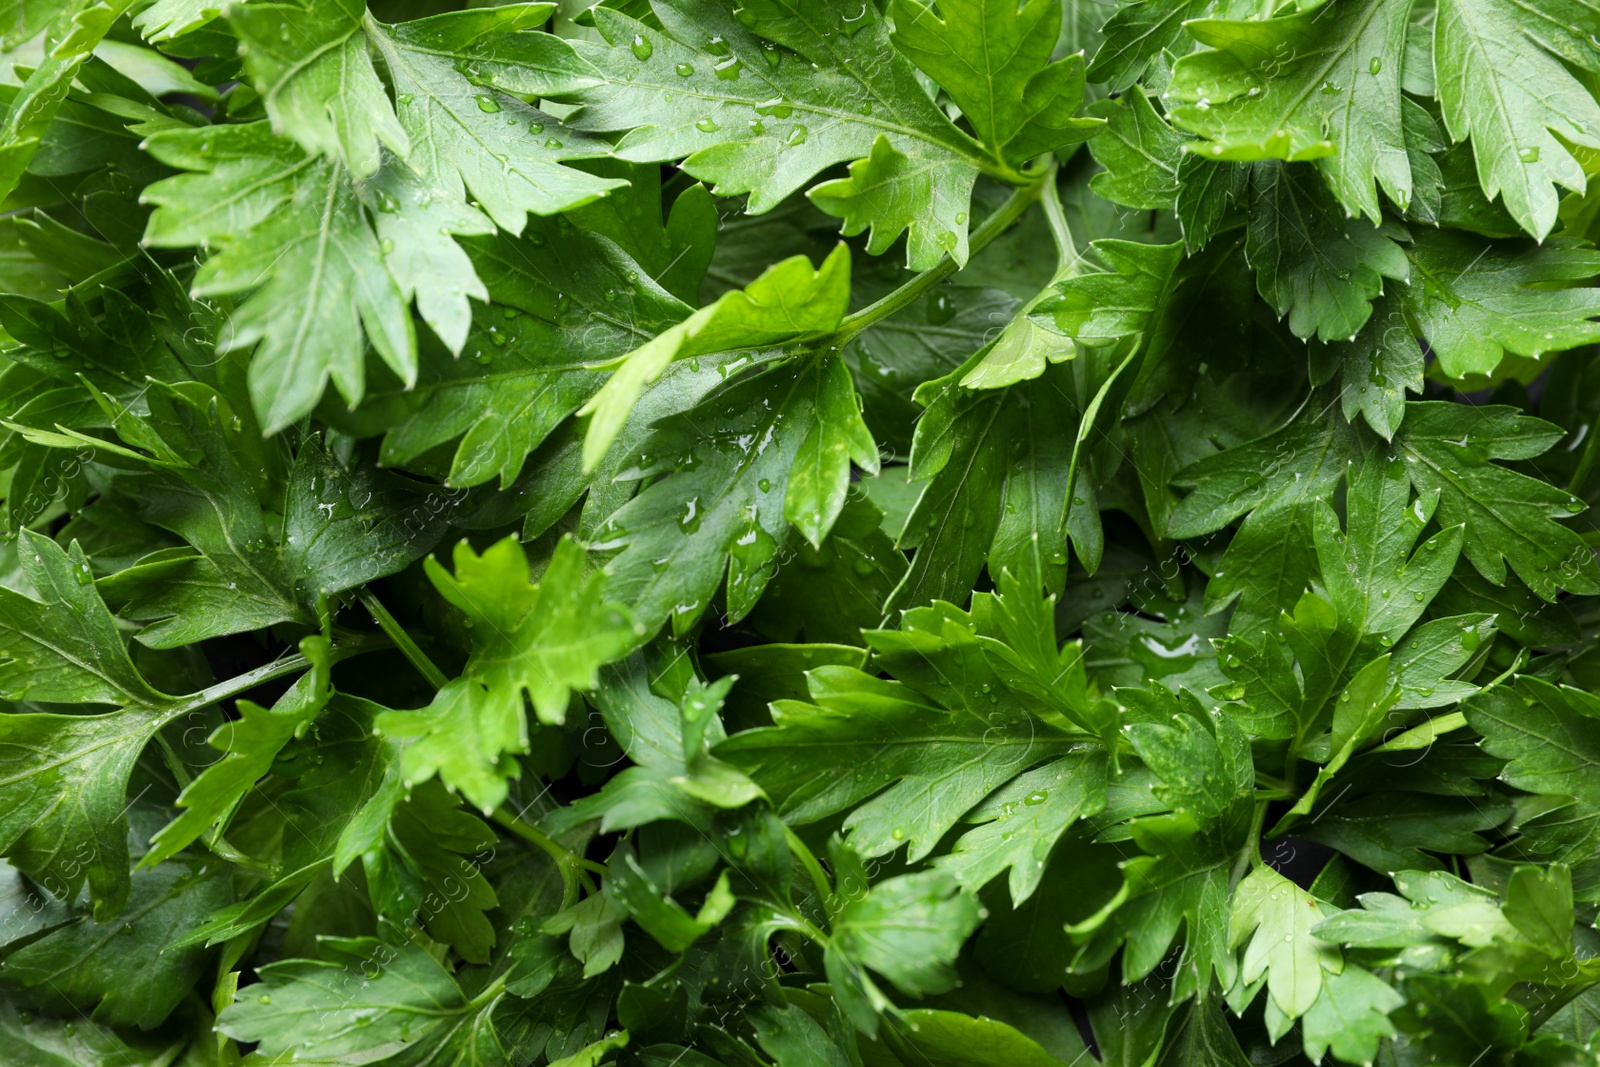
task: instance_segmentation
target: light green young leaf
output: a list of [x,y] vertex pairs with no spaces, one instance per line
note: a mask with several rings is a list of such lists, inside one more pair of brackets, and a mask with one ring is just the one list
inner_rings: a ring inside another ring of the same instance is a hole
[[1298,818],[1312,812],[1324,786],[1349,762],[1356,752],[1377,740],[1387,714],[1399,699],[1400,691],[1389,674],[1390,654],[1384,654],[1372,659],[1353,675],[1334,704],[1328,759],[1293,807],[1279,821],[1273,833],[1282,832]]
[[592,471],[611,446],[642,391],[673,361],[740,349],[765,349],[811,335],[823,335],[837,328],[848,307],[850,270],[849,248],[841,243],[814,271],[807,256],[792,257],[775,264],[743,290],[733,290],[620,359],[609,381],[579,412],[593,416],[584,444],[584,466]]
[[1060,0],[1026,0],[1020,5],[1009,0],[942,0],[937,13],[921,0],[894,0],[889,12],[895,24],[892,43],[950,95],[984,143],[1002,161],[1019,167],[1038,155],[1089,139],[1103,127],[1101,120],[1072,117],[1083,101],[1084,65],[1081,55],[1073,54],[1052,62],[1061,24]]
[[1075,275],[1056,284],[1059,295],[1041,302],[1033,313],[1056,327],[1085,346],[1107,345],[1126,337],[1148,332],[1155,323],[1169,293],[1173,273],[1184,256],[1182,244],[1154,245],[1118,240],[1102,240],[1090,245],[1092,254],[1112,270]]
[[1600,149],[1600,108],[1588,88],[1566,67],[1567,62],[1591,72],[1600,72],[1600,55],[1582,7],[1546,0],[1523,4],[1500,0],[1441,0],[1434,22],[1434,60],[1438,94],[1447,128],[1456,141],[1471,139],[1480,185],[1490,199],[1501,198],[1507,210],[1530,236],[1543,240],[1555,225],[1558,208],[1557,184],[1580,193],[1586,188],[1586,175],[1567,144]]
[[1492,242],[1453,230],[1423,232],[1407,252],[1414,270],[1414,281],[1400,288],[1400,298],[1420,334],[1426,338],[1443,372],[1454,377],[1493,373],[1506,354],[1535,357],[1600,341],[1600,290],[1588,285],[1573,286],[1600,274],[1600,252],[1557,238],[1536,246],[1530,242]]
[[[979,169],[996,166],[970,137],[959,131],[922,90],[912,65],[894,49],[879,9],[843,0],[753,0],[735,10],[704,0],[678,0],[662,9],[663,30],[604,6],[593,8],[594,21],[606,41],[577,43],[578,52],[604,74],[605,84],[576,94],[585,107],[571,119],[575,129],[624,132],[615,154],[637,162],[683,160],[684,171],[711,184],[716,195],[751,194],[746,210],[758,214],[771,210],[826,167],[878,155],[880,162],[834,188],[832,196],[817,199],[824,211],[849,210],[852,230],[873,226],[873,248],[884,248],[909,227],[908,267],[929,269],[947,254],[964,263],[969,194]],[[907,213],[918,193],[938,189],[931,214],[924,196],[919,217]],[[887,209],[878,215],[862,199],[866,186]],[[885,137],[883,152],[873,146]]]
[[820,549],[824,538],[833,527],[845,503],[852,462],[870,475],[879,472],[878,447],[862,418],[859,399],[849,372],[842,360],[828,359],[817,374],[812,425],[795,456],[784,498],[783,516],[802,533],[814,548]]
[[864,896],[845,904],[833,917],[832,932],[826,952],[827,970],[831,979],[841,968],[867,968],[884,976],[905,994],[916,997],[947,991],[958,983],[953,964],[960,948],[982,919],[978,900],[960,888],[951,876],[941,871],[926,871],[877,881]]
[[1323,992],[1326,976],[1339,974],[1345,965],[1339,948],[1313,935],[1313,927],[1335,911],[1266,865],[1257,867],[1235,887],[1230,922],[1230,945],[1236,948],[1250,940],[1241,961],[1239,983],[1249,987],[1265,976],[1272,1002],[1286,1019],[1296,1019],[1307,1013]]
[[[843,220],[841,234],[848,237],[870,230],[866,250],[876,256],[888,250],[903,233],[908,233],[907,262],[928,269],[947,255],[960,265],[970,256],[965,221],[972,183],[963,173],[952,174],[948,168],[931,167],[924,158],[910,156],[898,149],[887,134],[879,134],[866,157],[850,162],[847,177],[818,184],[806,194],[819,209]],[[949,229],[934,228],[942,220],[951,220]]]
[[1088,114],[1107,120],[1106,130],[1090,142],[1090,152],[1106,170],[1092,177],[1089,188],[1096,194],[1115,203],[1144,210],[1173,208],[1182,185],[1178,173],[1185,138],[1156,113],[1147,95],[1142,89],[1131,89],[1116,100],[1103,100],[1089,107]]
[[1441,871],[1401,871],[1392,876],[1400,895],[1378,892],[1362,894],[1359,899],[1362,908],[1343,911],[1317,926],[1318,935],[1329,942],[1364,948],[1404,948],[1442,939],[1457,940],[1467,945],[1481,947],[1513,932],[1513,927],[1503,916],[1496,893]]
[[569,949],[573,956],[584,965],[583,974],[586,978],[602,973],[616,964],[624,951],[625,943],[621,925],[627,915],[609,894],[599,893],[591,896],[545,920],[539,929],[546,934],[569,934]]
[[571,691],[594,688],[599,667],[625,653],[639,637],[624,609],[604,600],[606,576],[598,571],[587,576],[583,550],[568,538],[560,542],[539,583],[530,583],[527,556],[515,537],[507,537],[478,556],[465,540],[456,546],[454,576],[430,557],[427,572],[439,592],[465,615],[474,628],[474,647],[463,674],[443,688],[428,707],[415,711],[390,711],[379,717],[378,730],[390,737],[416,738],[401,757],[407,784],[423,782],[436,774],[485,812],[504,801],[508,780],[519,773],[513,754],[529,751],[529,734],[523,700],[525,692],[541,722],[562,723]]
[[322,710],[332,693],[327,640],[319,635],[304,639],[299,646],[313,666],[269,710],[247,700],[239,701],[239,719],[223,723],[207,741],[225,754],[193,779],[178,796],[177,805],[185,810],[153,837],[150,849],[140,861],[140,867],[149,868],[176,854],[214,826],[220,827],[235,811],[240,801],[269,770],[280,752],[291,739],[301,735]]
[[364,340],[368,340],[397,375],[407,382],[416,380],[416,343],[410,315],[399,285],[385,268],[381,248],[343,171],[335,164],[309,156],[260,124],[161,132],[145,142],[152,155],[171,166],[204,173],[183,175],[147,186],[142,199],[158,206],[149,221],[145,242],[160,247],[217,245],[195,279],[194,292],[205,297],[254,292],[235,310],[220,348],[227,350],[261,343],[250,368],[251,397],[264,429],[273,433],[310,412],[330,378],[349,402],[359,400],[365,389]]
[[157,0],[136,13],[130,23],[146,41],[155,44],[183,36],[208,24],[223,14],[223,4],[218,0]]
[[1324,976],[1322,994],[1301,1019],[1303,1045],[1307,1056],[1318,1062],[1329,1050],[1339,1059],[1355,1063],[1367,1063],[1375,1060],[1382,1041],[1395,1037],[1397,1032],[1387,1015],[1405,1002],[1404,998],[1386,983],[1364,968],[1347,962],[1341,972]]
[[326,0],[308,5],[257,3],[229,5],[226,17],[241,41],[241,53],[277,134],[294,139],[311,156],[327,156],[343,164],[355,178],[367,178],[379,169],[383,146],[404,159],[411,147],[376,71],[364,27],[365,7],[359,0]]
[[1373,179],[1403,212],[1412,200],[1412,175],[1402,131],[1401,76],[1411,0],[1359,0],[1353,3],[1314,7],[1266,19],[1201,19],[1186,23],[1187,31],[1209,48],[1183,57],[1174,67],[1168,92],[1176,124],[1206,139],[1192,149],[1213,159],[1247,161],[1267,159],[1316,160],[1331,192],[1347,212],[1364,214],[1376,225],[1382,217]]
[[608,1053],[624,1048],[629,1044],[630,1034],[626,1029],[609,1033],[599,1041],[592,1042],[573,1054],[551,1061],[549,1067],[598,1067],[606,1058]]
[[[467,195],[506,232],[521,234],[528,214],[551,215],[580,206],[626,184],[622,179],[600,177],[560,164],[564,161],[605,157],[611,148],[601,140],[577,133],[517,97],[473,84],[463,70],[479,70],[478,78],[504,75],[507,64],[482,61],[477,54],[507,30],[515,30],[520,9],[505,10],[510,26],[485,25],[486,18],[478,11],[455,12],[375,30],[372,37],[397,92],[399,122],[410,142],[409,150],[396,150],[432,189],[456,201]],[[562,79],[568,84],[517,86],[524,91],[570,87],[574,79]],[[514,39],[547,35],[506,33]],[[570,59],[580,71],[588,66],[574,56]]]

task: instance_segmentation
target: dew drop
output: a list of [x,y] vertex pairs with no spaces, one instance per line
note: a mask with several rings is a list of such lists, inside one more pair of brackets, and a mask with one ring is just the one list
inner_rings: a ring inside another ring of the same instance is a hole
[[653,54],[653,44],[640,34],[636,34],[630,46],[632,52],[637,59],[642,62],[648,61]]
[[476,101],[480,110],[486,113],[495,113],[500,111],[501,107],[499,103],[492,95],[486,94],[481,94],[476,97]]

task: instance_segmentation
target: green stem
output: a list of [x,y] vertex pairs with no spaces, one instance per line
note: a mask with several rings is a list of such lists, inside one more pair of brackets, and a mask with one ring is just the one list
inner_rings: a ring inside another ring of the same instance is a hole
[[[180,698],[163,710],[162,726],[185,715],[235,697],[269,681],[308,669],[311,665],[305,656],[299,653],[294,653],[186,697]],[[335,644],[330,651],[330,662],[334,663],[361,653],[391,647],[389,641],[372,637],[363,637],[341,644]]]
[[833,892],[831,885],[817,858],[792,829],[785,824],[784,829],[787,841],[791,851],[796,854],[818,892],[821,905],[826,909],[827,903]]
[[1230,885],[1236,884],[1248,869],[1260,866],[1262,862],[1260,847],[1260,841],[1268,806],[1267,800],[1256,800],[1249,833],[1249,840],[1247,849],[1241,851],[1230,877]]
[[821,929],[797,911],[788,911],[785,916],[791,924],[790,928],[800,933],[820,947],[826,948],[830,938]]
[[509,980],[510,972],[504,971],[470,1001],[468,1007],[469,1011],[481,1010],[502,995]]
[[1082,449],[1092,431],[1100,410],[1110,390],[1122,373],[1133,361],[1140,350],[1136,347],[1121,362],[1100,386],[1081,417],[1069,464],[1063,509],[1061,520],[1064,528],[1067,524],[1071,511],[1076,502],[1073,498]]
[[1076,246],[1060,197],[1058,185],[1052,180],[1042,189],[1041,204],[1058,250],[1058,268],[1050,286],[1075,274],[1082,257]]
[[1481,688],[1480,693],[1486,692],[1500,685],[1512,676],[1524,666],[1527,658],[1528,649],[1521,649],[1510,666],[1498,676]]
[[[583,871],[606,875],[606,868],[575,853],[538,828],[526,822],[504,807],[499,807],[490,815],[495,822],[526,842],[544,851],[556,864],[563,883],[563,908],[576,902],[580,887],[594,888]],[[387,636],[436,691],[448,684],[449,679],[420,648],[393,616],[371,592],[364,590],[360,595],[361,601]]]
[[1600,461],[1600,425],[1591,425],[1589,429],[1590,435],[1578,465],[1567,487],[1568,492],[1576,496],[1582,496],[1597,461]]
[[448,677],[433,663],[392,615],[370,591],[364,590],[360,594],[360,600],[384,632],[407,659],[436,690],[444,687],[449,681]]
[[[270,865],[261,863],[232,846],[223,835],[223,826],[220,822],[201,834],[198,839],[207,849],[220,858],[245,868],[253,873],[266,878],[272,878],[276,872]],[[180,794],[188,788],[193,781],[193,777],[163,732],[157,732],[155,736],[156,743],[170,772],[179,786]]]
[[[576,902],[583,871],[591,871],[603,875],[608,873],[605,867],[577,854],[541,830],[523,820],[504,807],[499,807],[491,814],[491,818],[498,824],[526,842],[544,851],[556,864],[563,882],[563,909]],[[585,878],[583,884],[592,887]]]
[[[272,680],[309,669],[312,664],[303,654],[294,653],[178,700],[164,708],[155,737],[181,787],[186,787],[191,780],[178,757],[159,730],[184,716],[238,696]],[[273,871],[230,845],[218,830],[201,835],[201,842],[219,857],[263,875],[271,875]],[[388,642],[369,636],[362,636],[331,647],[330,664],[364,652],[390,647]]]
[[[840,349],[863,330],[907,307],[957,271],[961,267],[948,255],[934,267],[922,272],[879,300],[845,318],[831,337],[822,339]],[[1054,184],[1057,168],[1053,162],[1043,174],[1023,187],[1016,189],[1002,206],[988,216],[969,236],[969,257],[976,254],[1008,229],[1041,195],[1046,187]]]

